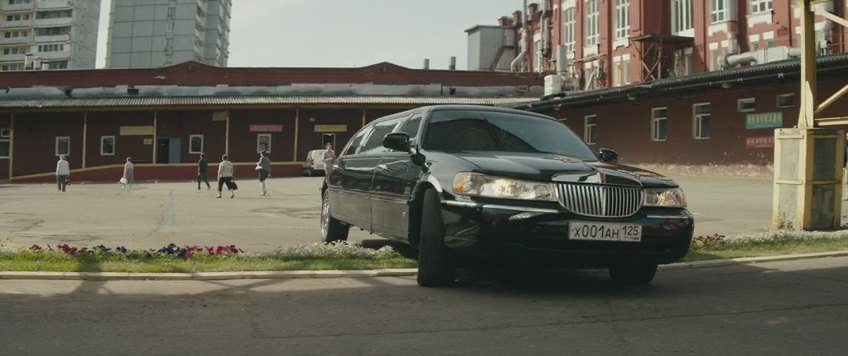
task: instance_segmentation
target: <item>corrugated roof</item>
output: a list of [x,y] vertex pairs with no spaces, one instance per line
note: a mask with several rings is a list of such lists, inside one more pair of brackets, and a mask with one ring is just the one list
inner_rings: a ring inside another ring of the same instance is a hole
[[53,98],[48,99],[28,98],[0,98],[0,109],[49,109],[122,108],[181,107],[202,106],[239,106],[292,105],[435,105],[444,104],[467,105],[517,105],[538,100],[534,98],[469,98],[447,97],[409,97],[349,96],[344,97],[316,96],[206,96],[202,97],[137,97],[103,98],[65,98],[61,99]]

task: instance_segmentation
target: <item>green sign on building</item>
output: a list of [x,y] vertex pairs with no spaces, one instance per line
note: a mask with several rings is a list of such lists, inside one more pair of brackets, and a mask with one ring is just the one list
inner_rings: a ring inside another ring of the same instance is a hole
[[778,128],[783,127],[782,112],[771,112],[767,113],[752,113],[746,114],[746,129],[755,129]]

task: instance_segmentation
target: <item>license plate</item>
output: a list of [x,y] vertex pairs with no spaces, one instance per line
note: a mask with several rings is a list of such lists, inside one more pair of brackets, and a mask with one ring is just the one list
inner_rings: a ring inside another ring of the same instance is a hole
[[641,242],[642,226],[637,224],[605,223],[579,222],[571,222],[569,225],[569,238],[572,240],[612,241]]

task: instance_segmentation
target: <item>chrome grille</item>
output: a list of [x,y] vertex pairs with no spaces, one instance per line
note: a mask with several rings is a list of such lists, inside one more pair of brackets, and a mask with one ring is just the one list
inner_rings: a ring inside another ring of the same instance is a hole
[[630,187],[582,184],[557,184],[558,202],[565,208],[574,213],[594,217],[626,217],[635,214],[641,207],[643,200],[643,190],[639,187]]

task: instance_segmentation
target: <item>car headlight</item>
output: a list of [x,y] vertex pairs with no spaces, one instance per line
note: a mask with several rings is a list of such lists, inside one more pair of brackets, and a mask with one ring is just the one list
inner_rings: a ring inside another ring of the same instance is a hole
[[645,197],[644,204],[645,206],[660,207],[677,207],[682,208],[686,207],[686,201],[684,193],[681,188],[645,188]]
[[512,179],[488,176],[483,174],[473,173],[459,173],[454,177],[453,188],[454,192],[459,195],[474,196],[509,199],[534,200],[557,201],[551,183],[546,183],[516,180]]

